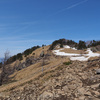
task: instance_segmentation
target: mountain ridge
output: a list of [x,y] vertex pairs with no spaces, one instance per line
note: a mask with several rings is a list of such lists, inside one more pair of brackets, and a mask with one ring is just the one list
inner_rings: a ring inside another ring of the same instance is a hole
[[[71,46],[66,45],[67,48],[63,47],[65,46],[65,42],[63,45],[58,43],[61,43],[62,43],[61,39],[60,42],[59,41],[59,39],[54,46],[53,50],[50,49],[53,44],[47,46],[43,46],[34,50],[26,56],[24,54],[23,59],[19,60],[18,59],[15,61],[11,63],[5,65],[5,75],[3,80],[3,84],[0,87],[0,100],[23,100],[21,99],[30,100],[38,100],[36,99],[45,100],[60,100],[62,97],[62,100],[74,100],[75,97],[77,99],[75,100],[79,100],[81,99],[80,96],[80,94],[83,98],[86,98],[85,94],[90,96],[88,96],[88,98],[92,97],[93,99],[98,100],[99,98],[98,92],[99,90],[99,81],[100,83],[99,77],[96,72],[99,71],[100,65],[100,61],[99,57],[95,57],[91,58],[87,61],[76,61],[78,60],[73,61],[67,56],[61,56],[57,55],[52,51],[61,49],[65,51],[61,51],[69,53],[72,52],[72,53],[76,52],[80,54],[82,50],[83,51],[85,52],[83,48],[78,50],[75,48],[73,49],[74,46],[70,47]],[[94,90],[89,89],[89,88],[93,88],[92,84],[95,84],[97,89],[97,91],[94,87]],[[76,91],[78,90],[78,92],[73,92],[72,93],[76,87]],[[89,93],[85,91],[87,87]],[[91,82],[91,79],[93,80],[94,79],[96,81]],[[75,84],[79,84],[79,86],[78,88]],[[45,54],[43,55],[45,56],[41,56],[41,53]],[[96,97],[91,93],[95,93]],[[90,87],[88,87],[88,84],[90,84]],[[66,90],[62,90],[62,89],[66,88]],[[0,72],[0,76],[2,73],[3,72]],[[74,89],[74,84],[75,86],[75,88]],[[70,40],[69,45],[71,41]],[[82,40],[81,43],[83,43]],[[0,69],[1,71],[3,70],[1,69]],[[91,78],[92,77],[93,77],[95,78]],[[70,89],[67,88],[69,87]],[[70,83],[71,81],[71,85]]]

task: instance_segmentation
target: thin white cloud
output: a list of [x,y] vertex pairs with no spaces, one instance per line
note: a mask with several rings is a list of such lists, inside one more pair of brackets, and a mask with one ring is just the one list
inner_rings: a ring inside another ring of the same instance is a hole
[[52,42],[54,40],[48,40],[34,39],[27,39],[23,37],[16,36],[14,37],[15,36],[9,37],[0,38],[0,42],[2,46],[2,43],[5,44],[3,43],[7,44],[5,43],[13,45],[14,44],[18,44],[19,45],[25,43],[34,43],[39,42],[37,43],[45,42],[43,43],[48,42]]
[[88,1],[89,0],[85,0],[83,1],[82,1],[78,3],[72,5],[66,8],[65,10],[68,9],[74,8],[75,7]]
[[57,14],[67,10],[71,9],[84,3],[88,1],[89,0],[83,0],[83,1],[76,3],[70,6],[60,10],[57,12],[55,13]]
[[[28,28],[33,25],[35,25],[39,23],[38,21],[35,21],[31,22],[20,22],[16,23],[18,22],[14,23],[6,23],[0,24],[0,32],[4,32],[8,30],[6,29],[8,29],[12,32],[9,33],[12,34],[20,32],[27,29]],[[11,30],[12,30],[13,31],[11,31]]]

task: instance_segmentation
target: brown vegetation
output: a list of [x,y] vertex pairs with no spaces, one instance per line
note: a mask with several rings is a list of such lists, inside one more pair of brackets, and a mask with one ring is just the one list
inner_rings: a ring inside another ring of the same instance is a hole
[[60,50],[60,52],[70,53],[81,54],[82,53],[83,54],[87,54],[86,50],[77,50],[66,48],[64,50]]
[[[28,100],[38,100],[36,99],[45,100],[61,100],[59,99],[66,100],[64,99],[72,100],[77,99],[75,100],[81,99],[81,97],[85,98],[88,97],[89,99],[89,96],[95,100],[98,99],[95,97],[99,97],[97,91],[98,93],[99,89],[98,86],[100,82],[99,77],[95,74],[96,69],[100,68],[100,59],[94,58],[96,59],[93,58],[86,62],[74,61],[69,61],[71,60],[67,57],[62,57],[54,55],[50,50],[48,52],[48,50],[50,46],[46,46],[43,48],[39,48],[32,52],[32,54],[28,55],[27,58],[24,56],[23,55],[23,60],[20,61],[18,60],[10,64],[10,68],[12,68],[16,65],[17,66],[21,63],[25,62],[29,57],[29,59],[33,58],[37,61],[28,66],[20,70],[15,70],[15,72],[8,76],[9,80],[7,83],[0,86],[0,97],[1,95],[2,100],[23,100],[21,99]],[[86,53],[86,51],[84,50],[77,50],[69,49],[65,49],[61,52],[74,53],[80,54],[81,53]],[[43,50],[45,55],[43,58],[39,56]],[[92,86],[95,85],[96,85],[97,83],[96,89]],[[91,95],[94,93],[95,96]],[[5,99],[2,98],[7,98]]]

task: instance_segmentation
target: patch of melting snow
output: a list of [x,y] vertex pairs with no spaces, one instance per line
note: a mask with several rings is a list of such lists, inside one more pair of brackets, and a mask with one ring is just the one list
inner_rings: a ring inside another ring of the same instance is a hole
[[77,49],[73,47],[73,48],[67,45],[62,46],[65,48],[70,48],[76,50],[77,50]]
[[80,54],[69,53],[61,52],[59,51],[64,49],[60,49],[58,50],[54,50],[53,53],[57,54],[55,55],[64,56],[80,56]]
[[62,46],[65,48],[72,48],[70,46],[66,45]]
[[[53,50],[53,53],[60,56],[69,56],[71,60],[77,60],[82,61],[86,61],[91,57],[93,57],[100,56],[100,54],[98,53],[93,53],[89,47],[87,50],[88,54],[82,54],[82,57],[81,54],[77,54],[71,53],[60,52],[60,50],[64,50],[65,47],[66,48],[72,48],[70,46],[64,46],[64,47],[63,49],[55,50]],[[73,48],[72,49],[76,50],[77,49]]]
[[82,61],[86,61],[90,58],[88,57],[80,56],[82,57],[71,57],[70,60],[77,60]]

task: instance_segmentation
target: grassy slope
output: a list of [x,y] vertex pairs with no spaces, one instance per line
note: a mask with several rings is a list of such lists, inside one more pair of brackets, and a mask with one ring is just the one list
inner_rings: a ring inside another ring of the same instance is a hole
[[[47,60],[45,61],[49,64],[43,66],[44,70],[44,72],[42,72],[42,59],[39,63],[38,61],[37,63],[26,68],[19,71],[17,71],[9,77],[12,78],[12,82],[8,84],[2,85],[0,88],[0,92],[9,93],[10,91],[11,90],[16,89],[20,89],[22,88],[32,81],[34,81],[44,73],[48,73],[46,76],[44,76],[44,79],[47,79],[51,74],[49,72],[52,70],[55,71],[55,69],[59,68],[59,65],[62,65],[63,62],[65,62],[69,61],[69,58],[65,57],[57,57],[53,55],[51,55],[49,60]],[[46,55],[48,48],[51,46],[47,46],[45,47],[43,48],[45,49],[41,48],[40,48],[36,50],[31,54],[28,56],[29,57],[33,56],[33,53],[35,53],[35,58],[38,58],[39,57],[41,52],[44,50],[44,51]],[[13,62],[11,65],[13,67],[15,63],[19,64],[20,62],[20,61],[16,61],[16,62]],[[24,62],[26,58],[26,57],[22,57],[24,58],[21,62]],[[73,53],[74,53],[75,50],[73,51],[72,49]],[[50,51],[49,53],[51,53]]]
[[[37,63],[30,66],[19,71],[16,71],[14,74],[10,75],[10,78],[12,78],[11,83],[2,85],[0,88],[0,92],[6,92],[10,93],[8,92],[13,89],[17,89],[22,88],[22,86],[24,87],[27,83],[34,80],[38,77],[43,74],[42,69],[42,59],[39,63],[38,61]],[[55,68],[62,64],[64,61],[69,61],[69,59],[67,57],[65,58],[57,57],[51,56],[49,60],[48,60],[45,62],[49,64],[43,66],[44,70],[44,72],[48,72],[53,68]],[[46,46],[46,47],[43,48],[45,49],[41,48],[40,48],[36,50],[31,54],[27,57],[29,57],[33,56],[33,53],[35,53],[35,56],[36,58],[39,57],[40,53],[44,50],[45,54],[46,54],[49,47],[50,46]],[[17,61],[15,62],[14,61],[11,65],[11,66],[15,66],[13,65],[17,62],[17,64],[21,63],[19,62],[21,61]],[[21,62],[24,62],[26,58],[24,56],[24,58]]]

